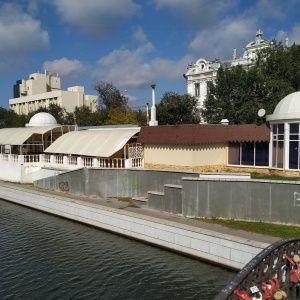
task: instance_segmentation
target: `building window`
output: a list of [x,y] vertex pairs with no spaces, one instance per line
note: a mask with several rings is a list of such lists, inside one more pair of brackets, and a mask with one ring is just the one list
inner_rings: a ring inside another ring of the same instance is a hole
[[236,142],[230,142],[228,152],[228,164],[231,165],[255,166],[267,167],[269,163],[269,142],[244,142],[240,143]]
[[284,124],[276,124],[272,126],[273,141],[272,150],[272,167],[277,168],[283,168],[283,163],[284,143]]
[[299,136],[299,124],[290,124],[289,144],[289,169],[300,169],[299,164],[299,145],[300,141]]
[[200,83],[195,83],[194,86],[194,94],[196,97],[200,96]]

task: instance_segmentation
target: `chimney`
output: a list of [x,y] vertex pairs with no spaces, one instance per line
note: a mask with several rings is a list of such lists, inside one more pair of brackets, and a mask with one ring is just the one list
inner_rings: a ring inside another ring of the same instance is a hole
[[158,121],[156,119],[156,115],[155,98],[155,85],[151,85],[152,91],[152,100],[151,115],[151,119],[149,123],[149,126],[156,126],[158,125]]

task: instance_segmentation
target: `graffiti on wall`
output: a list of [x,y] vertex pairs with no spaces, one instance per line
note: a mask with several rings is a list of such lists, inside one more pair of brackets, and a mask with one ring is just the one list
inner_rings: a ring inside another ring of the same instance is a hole
[[68,182],[59,182],[59,187],[61,191],[69,191],[69,186]]
[[296,192],[294,192],[294,206],[300,206],[300,193]]

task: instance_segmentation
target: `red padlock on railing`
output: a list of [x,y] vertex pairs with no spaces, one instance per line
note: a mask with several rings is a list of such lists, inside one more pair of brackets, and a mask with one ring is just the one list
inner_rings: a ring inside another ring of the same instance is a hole
[[297,255],[294,256],[293,259],[292,259],[286,255],[285,254],[286,259],[290,262],[292,266],[290,272],[289,278],[291,282],[296,283],[300,282],[300,265],[297,263],[300,261],[300,257]]
[[239,297],[241,298],[239,299],[247,300],[251,300],[253,299],[249,296],[247,294],[245,291],[241,291],[235,290],[234,289],[233,294],[235,294]]

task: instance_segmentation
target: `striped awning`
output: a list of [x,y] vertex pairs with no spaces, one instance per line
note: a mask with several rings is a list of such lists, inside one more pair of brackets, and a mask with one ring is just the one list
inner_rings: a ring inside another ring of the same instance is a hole
[[60,130],[62,126],[45,126],[37,127],[15,128],[6,128],[0,129],[0,144],[5,145],[21,145],[29,138],[34,134],[44,134],[49,131],[56,129]]
[[88,130],[76,131],[70,132],[65,134],[60,137],[45,150],[46,153],[54,153],[67,154],[87,156],[100,157],[110,157],[119,150],[126,144],[128,140],[134,136],[141,130],[138,126],[133,128],[120,128],[106,129]]

